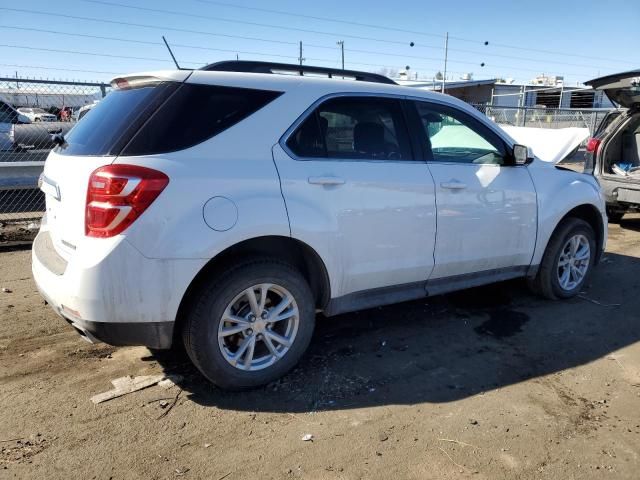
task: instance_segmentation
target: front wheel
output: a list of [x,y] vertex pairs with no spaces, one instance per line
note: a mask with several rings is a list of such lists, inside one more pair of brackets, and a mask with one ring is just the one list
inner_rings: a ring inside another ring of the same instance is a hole
[[268,383],[282,376],[297,364],[310,343],[315,324],[315,304],[313,295],[305,279],[296,268],[286,263],[265,259],[259,259],[241,264],[206,285],[194,299],[183,332],[183,338],[188,355],[199,370],[213,383],[222,388],[236,390],[257,387]]
[[546,249],[536,277],[530,281],[530,287],[534,292],[550,299],[560,299],[571,298],[580,292],[590,274],[595,261],[596,253],[596,245],[595,234],[592,227],[586,222],[577,218],[568,218],[561,223],[551,237]]

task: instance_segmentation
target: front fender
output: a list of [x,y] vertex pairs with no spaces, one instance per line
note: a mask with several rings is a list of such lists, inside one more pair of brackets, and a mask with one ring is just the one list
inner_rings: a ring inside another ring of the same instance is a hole
[[539,265],[551,236],[561,220],[577,207],[586,206],[592,207],[597,214],[600,221],[601,232],[596,232],[602,240],[601,251],[605,248],[607,233],[607,221],[604,198],[601,190],[595,178],[590,175],[579,173],[550,166],[529,169],[536,188],[538,211],[538,225],[536,245],[532,260],[532,266]]

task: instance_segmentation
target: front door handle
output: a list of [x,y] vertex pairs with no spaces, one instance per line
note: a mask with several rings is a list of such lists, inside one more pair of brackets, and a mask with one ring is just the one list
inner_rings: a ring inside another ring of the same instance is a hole
[[448,182],[443,182],[440,184],[442,188],[454,190],[459,190],[467,188],[467,185],[461,182],[455,181],[452,181]]
[[308,184],[321,185],[326,185],[330,186],[335,185],[341,185],[345,184],[345,180],[341,178],[337,177],[329,176],[324,176],[320,177],[308,177]]

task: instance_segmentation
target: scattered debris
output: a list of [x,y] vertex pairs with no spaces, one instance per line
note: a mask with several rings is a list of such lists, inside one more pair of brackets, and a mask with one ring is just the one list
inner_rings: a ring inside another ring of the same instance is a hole
[[[448,442],[457,444],[463,446],[468,446],[477,449],[478,447],[461,441],[450,439],[442,438],[438,438],[438,441]],[[508,428],[507,431],[509,430]]]
[[168,407],[161,415],[157,417],[158,420],[162,418],[168,414],[176,404],[182,392],[182,389],[180,389],[174,398],[172,402]]
[[617,303],[609,304],[603,303],[593,299],[587,297],[582,295],[578,295],[578,298],[593,303],[593,304],[605,307],[619,307],[622,305]]
[[385,432],[381,432],[378,436],[378,440],[381,442],[387,441],[389,437],[388,436]]
[[170,380],[172,385],[181,380],[180,376],[167,376],[163,374],[159,375],[142,376],[132,377],[130,376],[122,377],[112,380],[111,382],[115,388],[111,390],[92,396],[91,400],[95,405],[127,394],[147,388],[165,380]]
[[464,469],[465,468],[461,465],[455,462],[451,456],[445,450],[440,447],[436,447],[440,450],[448,457],[451,462],[459,468],[462,469]]
[[204,446],[204,448],[208,448],[211,447],[212,444],[208,443],[205,443]]
[[5,293],[12,293],[12,290],[8,288],[4,287],[6,288],[2,288],[2,291]]
[[180,467],[175,469],[175,476],[182,476],[186,474],[190,469],[186,467]]
[[470,419],[470,424],[473,425],[478,425],[479,423],[478,421],[474,419]]
[[314,437],[313,435],[308,433],[302,436],[301,440],[306,442],[307,441],[313,441]]

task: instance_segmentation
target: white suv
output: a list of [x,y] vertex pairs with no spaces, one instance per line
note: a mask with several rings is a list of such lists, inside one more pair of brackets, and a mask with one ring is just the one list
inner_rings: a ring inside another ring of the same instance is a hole
[[33,275],[44,298],[84,337],[117,345],[144,345],[161,350],[182,339],[193,362],[210,381],[223,388],[241,389],[265,384],[284,374],[298,362],[311,340],[317,311],[330,315],[423,297],[517,277],[526,277],[534,289],[548,298],[568,298],[578,293],[603,250],[607,234],[604,200],[593,176],[565,170],[534,158],[499,127],[465,103],[448,96],[398,86],[385,77],[366,73],[253,62],[222,62],[200,70],[145,73],[114,79],[114,90],[58,144],[47,159],[41,183],[47,199],[47,213],[33,247]]

